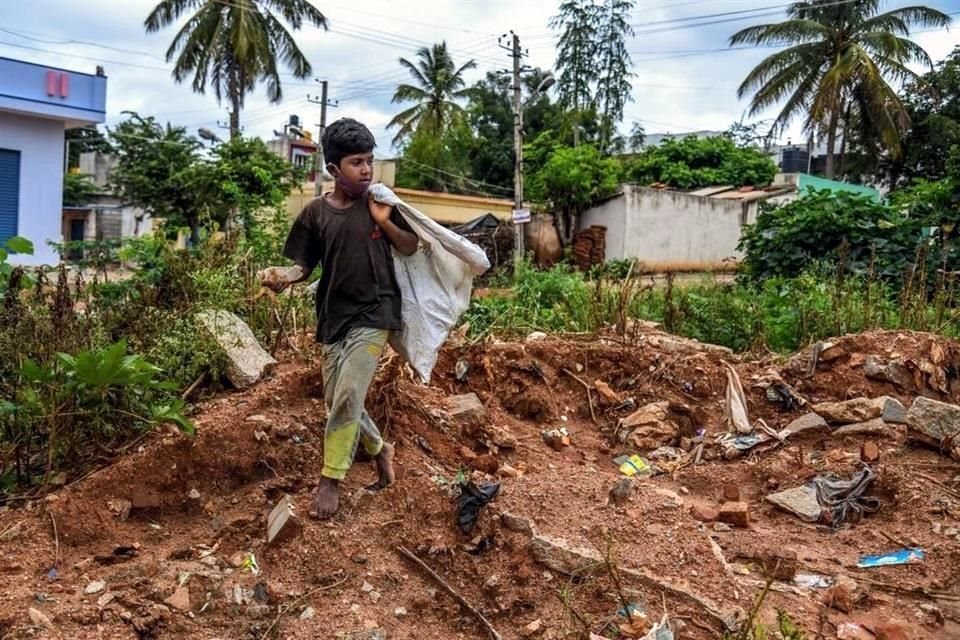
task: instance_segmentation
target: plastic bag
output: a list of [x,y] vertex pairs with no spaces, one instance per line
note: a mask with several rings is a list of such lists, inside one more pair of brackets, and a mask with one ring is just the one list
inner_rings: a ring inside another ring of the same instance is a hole
[[428,384],[440,349],[461,316],[469,306],[474,275],[480,275],[490,268],[490,263],[483,249],[459,235],[443,227],[422,213],[406,204],[387,187],[381,184],[374,184],[368,190],[375,200],[396,207],[420,239],[419,250],[413,256],[403,256],[394,251],[395,270],[402,298],[402,330],[391,335],[390,344],[414,369],[424,382]]

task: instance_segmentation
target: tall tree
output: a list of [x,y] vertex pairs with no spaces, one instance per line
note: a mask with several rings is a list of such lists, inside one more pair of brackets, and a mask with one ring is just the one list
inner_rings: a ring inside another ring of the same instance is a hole
[[803,117],[807,133],[825,134],[827,145],[826,175],[834,176],[836,143],[841,119],[848,110],[856,112],[862,122],[894,157],[900,156],[900,136],[909,124],[908,115],[892,84],[918,79],[907,65],[916,62],[932,68],[928,54],[908,37],[911,26],[942,27],[950,24],[950,18],[942,12],[924,6],[911,6],[879,14],[880,0],[855,0],[841,3],[834,0],[811,0],[791,5],[785,22],[747,27],[730,38],[730,46],[747,44],[761,46],[779,45],[789,47],[766,58],[751,71],[738,89],[738,97],[753,93],[750,109],[751,116],[784,102],[773,126],[782,130],[794,117]]
[[418,50],[416,63],[400,57],[400,64],[409,71],[416,84],[399,84],[392,100],[393,103],[415,102],[413,106],[402,111],[390,121],[387,128],[400,127],[393,142],[399,144],[410,139],[414,133],[420,131],[441,137],[446,129],[465,114],[464,108],[456,101],[468,95],[463,76],[465,71],[476,67],[476,62],[471,60],[457,68],[444,41]]
[[329,28],[326,17],[308,0],[162,0],[147,17],[144,24],[148,34],[177,22],[185,14],[195,10],[176,35],[166,53],[167,62],[175,59],[173,77],[179,84],[193,74],[193,90],[204,94],[209,83],[219,104],[225,97],[231,105],[230,120],[231,138],[240,131],[239,119],[245,96],[253,91],[259,81],[265,82],[269,101],[278,103],[282,97],[280,65],[287,67],[296,78],[303,79],[311,75],[312,67],[284,23],[297,31],[306,23],[325,29]]
[[598,7],[598,55],[600,71],[597,80],[596,98],[601,110],[602,134],[600,149],[607,152],[617,126],[623,120],[623,113],[626,103],[632,100],[632,61],[626,46],[627,39],[633,36],[634,32],[629,20],[629,14],[634,5],[633,0],[604,0],[603,5]]
[[634,121],[631,128],[628,141],[628,147],[631,153],[637,153],[643,148],[646,134],[644,126],[640,122]]
[[593,0],[564,0],[560,5],[558,14],[550,19],[549,26],[559,32],[558,55],[555,66],[559,74],[557,87],[561,104],[570,110],[574,124],[574,145],[579,143],[579,120],[581,111],[594,104],[595,98],[594,84],[601,72],[599,59],[597,55],[600,24],[600,10]]

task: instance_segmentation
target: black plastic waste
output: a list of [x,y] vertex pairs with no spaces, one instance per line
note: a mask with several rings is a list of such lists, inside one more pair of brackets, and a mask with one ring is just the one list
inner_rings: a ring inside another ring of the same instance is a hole
[[469,533],[473,530],[482,508],[494,498],[500,489],[500,483],[489,483],[478,487],[470,481],[461,485],[461,493],[457,501],[457,515],[459,528],[464,533]]

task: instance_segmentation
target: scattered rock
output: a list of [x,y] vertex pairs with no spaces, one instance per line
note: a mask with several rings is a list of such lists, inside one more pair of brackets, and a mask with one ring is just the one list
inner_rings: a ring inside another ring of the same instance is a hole
[[704,522],[714,522],[719,518],[720,514],[719,510],[711,506],[702,504],[695,504],[691,509],[692,516],[699,521]]
[[536,619],[522,628],[519,634],[523,637],[532,637],[543,632],[544,626],[541,619]]
[[491,574],[488,578],[484,583],[483,588],[488,591],[493,592],[497,591],[500,585],[501,580],[499,574]]
[[191,608],[189,589],[185,586],[178,586],[172,595],[162,602],[174,609],[181,611],[189,611]]
[[867,378],[878,381],[891,383],[904,390],[911,391],[916,390],[916,383],[910,370],[902,360],[896,359],[885,364],[878,356],[870,355],[864,361],[863,366],[864,374]]
[[86,587],[84,591],[85,595],[90,595],[99,593],[105,590],[107,584],[103,581],[91,581]]
[[484,432],[493,444],[499,448],[512,450],[518,446],[519,442],[516,436],[508,429],[500,426],[490,425],[485,428]]
[[526,338],[526,342],[538,342],[543,341],[547,339],[547,334],[543,332],[535,331],[528,334]]
[[609,502],[614,504],[621,505],[628,501],[633,495],[635,488],[635,481],[631,478],[620,478],[609,491]]
[[559,452],[570,446],[571,442],[569,437],[566,433],[566,429],[555,429],[543,433],[543,441],[552,449]]
[[832,362],[842,358],[848,355],[847,350],[837,343],[826,342],[822,344],[818,359],[821,362]]
[[35,626],[43,627],[51,630],[54,626],[49,617],[41,611],[32,607],[28,609],[28,616],[32,624]]
[[814,487],[805,485],[766,496],[767,501],[807,522],[816,522],[820,520],[821,510]]
[[876,398],[855,398],[847,401],[822,403],[814,406],[813,410],[830,424],[848,424],[862,422],[882,417],[888,422],[896,422],[905,411],[902,404],[895,399],[888,396],[883,396]]
[[365,581],[364,581],[361,587],[361,591],[368,594],[374,591],[376,589],[371,584]]
[[[732,531],[732,527],[726,523],[720,522],[715,522],[712,529],[716,532],[728,532]],[[719,511],[718,514],[719,516]]]
[[598,379],[594,383],[594,387],[605,404],[614,405],[619,405],[622,401],[619,395],[615,392],[612,389],[606,382]]
[[778,434],[780,438],[784,439],[799,433],[815,430],[823,429],[825,430],[829,428],[825,419],[816,413],[807,413],[789,424],[783,429]]
[[858,586],[854,580],[844,576],[838,576],[834,585],[825,592],[824,599],[824,605],[849,614],[853,609],[855,605]]
[[921,396],[916,398],[907,415],[907,422],[910,435],[915,438],[931,446],[940,448],[951,444],[955,449],[956,455],[960,457],[960,406],[950,404],[929,399]]
[[466,394],[449,397],[444,401],[452,418],[480,417],[485,413],[485,408],[483,404],[475,393]]
[[731,483],[726,483],[723,488],[723,497],[724,501],[737,502],[741,501],[741,491],[739,485]]
[[200,312],[197,318],[215,338],[227,356],[226,377],[236,388],[246,388],[256,383],[276,366],[277,362],[257,341],[249,326],[237,316],[224,310]]
[[471,461],[477,458],[477,454],[469,447],[465,445],[462,445],[459,450],[460,455],[464,460]]
[[759,565],[762,572],[765,576],[773,577],[774,579],[788,582],[793,580],[796,575],[798,568],[798,556],[796,552],[788,549],[768,549],[760,553],[756,554],[754,558]]
[[194,488],[188,493],[188,497],[192,500],[198,500],[202,497],[201,496],[200,492],[196,489]]
[[516,478],[520,475],[519,471],[510,465],[505,463],[504,463],[499,466],[497,473],[503,477],[512,478]]
[[745,502],[739,501],[737,502],[726,502],[721,505],[718,518],[721,521],[737,527],[748,527],[750,518],[749,515],[749,504]]
[[315,615],[315,611],[313,607],[308,606],[304,610],[299,617],[300,620],[304,621],[313,619]]
[[855,423],[838,427],[832,432],[832,436],[878,435],[891,435],[895,432],[895,428],[881,418],[878,418],[864,422]]
[[379,591],[374,590],[370,592],[369,591],[368,597],[370,598],[371,602],[376,603],[380,600],[382,596]]
[[112,602],[116,598],[116,594],[112,593],[106,593],[100,597],[97,601],[98,607],[102,608],[106,606]]
[[685,405],[668,401],[660,401],[643,406],[619,422],[616,432],[616,436],[619,442],[628,443],[637,451],[649,451],[665,445],[669,445],[679,441],[680,436],[693,434],[696,421],[690,408]]
[[492,475],[496,474],[500,466],[497,458],[490,454],[485,454],[476,457],[471,463],[472,467],[477,470]]
[[265,604],[250,604],[246,610],[246,616],[251,619],[261,619],[268,618],[272,613],[272,607]]
[[365,565],[368,561],[368,557],[363,554],[356,554],[350,559],[355,563],[359,565]]
[[837,640],[875,640],[874,634],[865,629],[862,625],[852,622],[841,622],[837,627]]
[[243,566],[247,556],[247,554],[243,552],[236,552],[230,559],[229,563],[232,568],[238,569]]
[[398,618],[403,618],[407,616],[408,614],[407,609],[403,607],[399,607],[394,610],[394,616]]
[[875,442],[869,441],[862,444],[860,455],[861,461],[867,464],[876,464],[880,459],[880,451],[878,446]]
[[544,535],[536,534],[531,541],[531,548],[535,559],[549,568],[565,575],[572,575],[583,576],[603,561],[599,553],[592,548],[576,545],[562,539]]
[[520,533],[533,534],[533,527],[531,522],[529,519],[507,512],[505,512],[500,515],[501,522],[508,530]]
[[281,542],[289,539],[297,535],[302,529],[302,524],[294,513],[293,508],[289,500],[289,496],[284,495],[279,501],[268,516],[267,527],[267,540],[268,544],[275,542]]

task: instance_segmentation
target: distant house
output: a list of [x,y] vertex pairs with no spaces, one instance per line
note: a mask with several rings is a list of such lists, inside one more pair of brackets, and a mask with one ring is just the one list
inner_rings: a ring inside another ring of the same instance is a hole
[[0,57],[0,243],[18,234],[34,242],[34,256],[14,255],[11,259],[22,264],[56,264],[60,258],[47,242],[60,242],[63,237],[62,202],[62,182],[65,160],[65,129],[104,123],[107,79],[99,67],[96,74],[87,74]]
[[663,272],[676,271],[720,271],[732,269],[741,257],[737,247],[744,227],[755,222],[762,202],[783,203],[803,197],[810,189],[852,192],[878,199],[880,194],[870,188],[803,174],[778,174],[771,186],[765,188],[717,186],[687,192],[625,184],[618,196],[590,209],[581,216],[580,228],[605,227],[604,260],[639,259],[647,270]]
[[109,189],[109,181],[116,164],[116,157],[110,154],[97,151],[80,154],[79,173],[89,176],[97,188],[97,192],[86,202],[69,207],[64,207],[64,237],[68,240],[118,240],[124,238],[143,236],[153,231],[153,221],[143,209],[126,203]]

